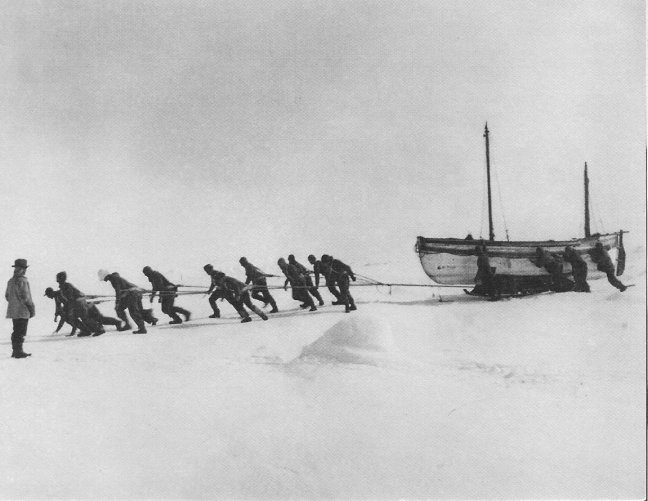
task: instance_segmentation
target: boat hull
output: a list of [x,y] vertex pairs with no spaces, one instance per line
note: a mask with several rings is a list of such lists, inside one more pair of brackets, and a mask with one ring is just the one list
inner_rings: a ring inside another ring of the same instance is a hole
[[[605,276],[591,259],[589,253],[599,241],[604,245],[616,268],[621,232],[584,238],[560,241],[515,241],[511,242],[444,238],[433,238],[417,237],[416,249],[424,271],[435,283],[447,285],[474,285],[477,272],[477,258],[475,247],[479,245],[486,246],[491,264],[497,275],[516,277],[534,277],[549,276],[545,270],[536,266],[533,261],[538,246],[551,253],[563,254],[565,246],[572,246],[588,265],[588,278],[596,279]],[[564,262],[564,272],[569,273],[571,269],[569,263]]]

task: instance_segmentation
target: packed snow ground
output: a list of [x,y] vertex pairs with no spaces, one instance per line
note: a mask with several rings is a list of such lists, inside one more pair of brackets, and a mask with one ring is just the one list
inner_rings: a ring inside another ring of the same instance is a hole
[[[38,298],[38,316],[31,321],[25,349],[34,355],[26,360],[10,359],[10,321],[5,322],[0,361],[1,498],[273,498],[607,498],[644,499],[645,495],[645,261],[642,249],[635,252],[623,280],[637,285],[620,294],[604,280],[592,281],[592,294],[550,294],[491,303],[471,298],[453,289],[354,287],[359,310],[350,314],[330,304],[331,296],[322,288],[327,305],[312,313],[299,310],[286,292],[275,291],[281,311],[265,323],[253,314],[254,322],[242,325],[228,303],[222,303],[223,319],[212,320],[205,296],[182,296],[177,303],[194,311],[192,322],[171,327],[154,303],[161,323],[144,336],[110,330],[98,338],[77,338],[53,333],[53,305]],[[427,282],[413,255],[410,262],[355,266],[357,273],[384,280]],[[110,301],[99,306],[105,314],[112,314]]]

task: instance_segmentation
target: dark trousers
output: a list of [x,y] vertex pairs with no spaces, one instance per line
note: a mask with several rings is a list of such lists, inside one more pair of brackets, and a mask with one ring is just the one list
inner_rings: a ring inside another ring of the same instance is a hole
[[587,275],[588,273],[587,264],[583,263],[584,264],[572,264],[572,273],[575,283],[573,291],[578,292],[590,292],[590,288],[587,282]]
[[615,271],[614,267],[610,261],[606,263],[600,263],[597,265],[597,269],[602,272],[606,273],[607,278],[609,283],[616,288],[622,291],[626,290],[626,286],[617,279],[615,275]]
[[102,325],[111,325],[119,327],[121,323],[121,321],[112,317],[103,316],[95,304],[89,304],[88,314],[91,318],[97,322]]
[[264,319],[268,318],[262,310],[252,304],[249,293],[247,292],[242,293],[238,299],[235,299],[230,296],[226,298],[229,303],[233,306],[242,318],[249,318],[249,313],[245,310],[244,306],[247,306],[250,310],[254,311],[257,315]]
[[189,312],[182,308],[174,306],[176,295],[172,292],[160,292],[160,296],[161,308],[162,312],[171,317],[175,321],[179,321],[181,320],[177,313],[179,313],[187,317],[189,314]]
[[57,330],[54,331],[58,333],[66,322],[72,327],[72,330],[70,334],[71,336],[75,334],[77,329],[77,328],[74,324],[69,322],[68,320],[67,313],[63,312],[60,319],[56,329]]
[[295,280],[294,283],[291,283],[292,291],[292,298],[298,301],[300,301],[305,305],[310,306],[311,308],[315,306],[313,301],[308,291],[306,281],[304,280]]
[[334,282],[329,282],[327,279],[327,287],[330,293],[336,298],[336,302],[340,301],[340,293],[336,287]]
[[258,279],[253,282],[253,290],[251,294],[251,297],[256,300],[261,301],[265,304],[270,304],[273,310],[276,310],[277,308],[276,302],[270,293],[267,286],[267,282],[265,278],[261,279]]
[[21,353],[23,350],[22,346],[27,332],[28,323],[29,319],[12,319],[13,323],[13,330],[11,338],[12,344],[12,348],[14,353]]
[[84,298],[78,298],[72,305],[72,315],[78,326],[83,334],[88,334],[89,332],[100,333],[104,332],[101,322],[91,312],[93,305],[89,304]]
[[318,290],[314,285],[312,279],[309,275],[306,275],[305,279],[308,292],[314,297],[318,300],[319,304],[321,305],[323,304],[323,300]]
[[490,267],[482,267],[478,272],[475,278],[476,286],[472,291],[478,294],[487,295],[492,298],[498,297],[501,293],[497,282],[495,279],[494,268]]
[[220,311],[217,305],[216,301],[219,299],[224,298],[223,291],[219,289],[217,289],[212,293],[208,299],[210,305],[215,315],[220,316]]
[[125,312],[127,308],[131,317],[137,326],[139,330],[145,330],[143,314],[142,299],[141,293],[134,291],[128,291],[118,299],[115,309],[118,317],[127,325],[130,325]]
[[623,284],[617,279],[613,270],[606,272],[607,278],[609,283],[616,288],[623,291],[627,287]]
[[355,303],[353,298],[350,293],[350,282],[349,275],[345,273],[335,276],[335,281],[339,289],[340,293],[340,297],[339,301],[348,309],[351,307],[355,307]]

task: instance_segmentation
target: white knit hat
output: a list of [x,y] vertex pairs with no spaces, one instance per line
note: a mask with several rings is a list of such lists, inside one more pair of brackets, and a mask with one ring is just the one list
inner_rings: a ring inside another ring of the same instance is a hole
[[98,276],[100,281],[104,281],[106,276],[110,274],[110,272],[104,269],[100,269],[99,271],[98,269]]

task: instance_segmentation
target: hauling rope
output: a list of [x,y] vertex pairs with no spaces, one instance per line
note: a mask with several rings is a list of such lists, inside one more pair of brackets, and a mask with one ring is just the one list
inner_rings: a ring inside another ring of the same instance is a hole
[[[191,312],[174,304],[176,300],[187,296],[206,295],[213,312],[209,318],[220,318],[220,310],[216,301],[227,301],[241,317],[241,322],[252,322],[248,309],[265,321],[269,318],[265,311],[253,304],[252,300],[261,301],[264,307],[270,307],[269,314],[279,311],[271,291],[290,289],[292,298],[300,303],[300,308],[315,311],[326,303],[319,292],[326,290],[334,297],[333,305],[344,306],[346,313],[357,309],[351,290],[357,287],[388,287],[390,295],[393,287],[462,287],[453,285],[389,282],[354,273],[349,265],[324,253],[320,261],[313,255],[307,256],[312,268],[305,268],[291,253],[286,261],[282,258],[276,261],[284,276],[263,272],[243,257],[238,261],[245,270],[245,282],[239,280],[213,268],[211,264],[202,267],[211,280],[210,286],[185,283],[175,284],[158,272],[145,265],[142,271],[151,283],[151,288],[146,289],[126,280],[116,272],[98,271],[100,281],[109,283],[114,290],[114,294],[92,294],[86,295],[67,282],[67,274],[61,271],[56,277],[60,287],[57,291],[48,287],[45,294],[56,302],[55,320],[60,319],[56,333],[66,321],[72,326],[74,332],[80,330],[79,336],[100,335],[104,333],[104,325],[114,325],[118,331],[131,330],[130,319],[138,326],[132,333],[143,334],[147,332],[146,325],[156,325],[158,320],[153,313],[152,303],[157,296],[163,313],[171,317],[170,324],[179,324],[190,320]],[[114,301],[117,318],[103,316],[97,307],[102,304]],[[144,298],[148,298],[151,307],[143,307]],[[283,283],[268,283],[268,279],[283,280]]]

